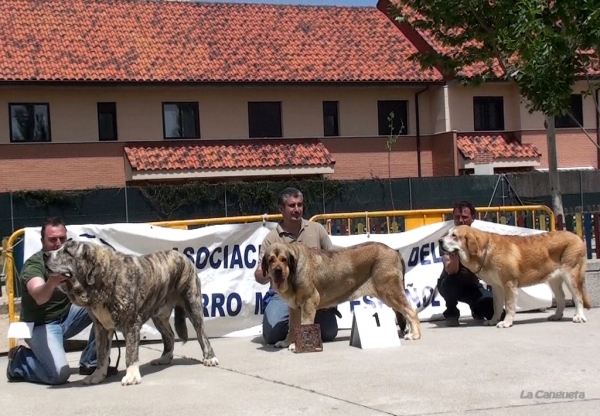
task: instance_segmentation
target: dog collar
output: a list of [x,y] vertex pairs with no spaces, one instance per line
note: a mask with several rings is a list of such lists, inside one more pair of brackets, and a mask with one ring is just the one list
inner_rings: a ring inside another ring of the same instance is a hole
[[475,272],[473,273],[475,274],[479,273],[482,269],[485,263],[487,257],[489,245],[489,241],[485,248],[484,253],[481,264],[478,270]]

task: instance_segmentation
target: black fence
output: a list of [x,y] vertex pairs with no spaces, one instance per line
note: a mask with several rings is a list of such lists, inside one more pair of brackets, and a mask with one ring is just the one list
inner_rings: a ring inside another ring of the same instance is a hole
[[[151,185],[120,188],[103,188],[80,191],[27,191],[0,194],[0,236],[7,236],[20,228],[39,225],[46,216],[60,215],[68,224],[138,222],[207,218],[276,213],[277,192],[285,186],[292,185],[301,189],[305,196],[305,212],[307,217],[322,213],[371,211],[378,210],[409,210],[451,207],[456,200],[468,199],[476,206],[541,205],[551,206],[548,173],[535,172],[503,175],[424,178],[376,179],[353,181],[304,180],[210,183],[197,182],[180,185]],[[600,171],[560,172],[564,207],[567,212],[582,211],[598,211],[600,207]]]

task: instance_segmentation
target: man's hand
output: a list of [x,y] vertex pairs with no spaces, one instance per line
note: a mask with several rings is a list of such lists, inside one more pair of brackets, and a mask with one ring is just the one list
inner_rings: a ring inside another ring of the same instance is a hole
[[443,256],[444,270],[450,275],[458,273],[460,264],[458,254],[452,253],[454,254],[444,254]]
[[263,272],[261,266],[259,265],[255,271],[255,274],[254,272],[256,282],[260,284],[265,284],[269,283],[270,280],[268,276],[263,276]]
[[60,274],[53,274],[48,276],[47,284],[48,284],[54,288],[62,284],[62,282],[68,279],[64,276]]
[[46,303],[51,299],[54,289],[67,279],[64,275],[54,274],[53,275],[49,275],[47,281],[45,281],[40,277],[35,277],[31,279],[27,282],[26,288],[29,293],[38,305],[42,305]]

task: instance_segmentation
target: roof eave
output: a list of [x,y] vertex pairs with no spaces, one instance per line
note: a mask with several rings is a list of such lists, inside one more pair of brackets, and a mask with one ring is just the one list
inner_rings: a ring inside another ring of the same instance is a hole
[[271,87],[274,86],[286,87],[293,86],[353,86],[402,86],[409,87],[441,85],[446,85],[446,80],[413,80],[409,81],[395,80],[390,81],[376,80],[336,81],[259,81],[208,81],[204,80],[198,81],[179,81],[175,80],[153,81],[106,80],[12,80],[0,79],[0,86],[92,86],[96,87],[119,86],[163,86],[167,85],[190,86],[250,86],[254,87],[267,86]]
[[147,170],[140,171],[132,169],[127,181],[145,181],[168,180],[195,179],[211,179],[220,178],[243,177],[285,176],[309,175],[330,174],[334,174],[334,164],[329,165],[313,166],[292,166],[272,168],[254,168],[232,169],[181,170],[157,170],[153,171]]

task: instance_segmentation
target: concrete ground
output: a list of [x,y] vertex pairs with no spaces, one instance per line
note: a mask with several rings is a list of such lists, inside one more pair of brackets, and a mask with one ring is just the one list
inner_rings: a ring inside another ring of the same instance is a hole
[[[573,308],[568,308],[562,322],[549,322],[545,319],[554,311],[517,314],[515,325],[509,329],[487,327],[466,318],[460,328],[447,328],[440,322],[423,323],[421,341],[403,341],[401,347],[376,350],[363,350],[349,346],[349,331],[341,331],[336,341],[324,344],[324,352],[299,354],[263,346],[259,338],[224,338],[210,340],[221,364],[217,367],[205,367],[196,361],[202,355],[195,339],[184,345],[177,342],[173,364],[165,367],[150,367],[148,362],[161,354],[162,344],[143,344],[140,350],[142,384],[133,386],[121,386],[120,381],[125,372],[125,348],[121,347],[120,374],[96,386],[82,386],[77,372],[79,351],[68,353],[74,373],[68,384],[57,387],[0,381],[0,407],[4,413],[17,413],[21,416],[47,414],[74,415],[83,411],[92,415],[125,414],[129,415],[206,414],[266,415],[273,414],[334,415],[420,415],[443,414],[512,415],[551,415],[560,414],[597,415],[600,402],[600,369],[598,362],[600,331],[600,308],[586,311],[588,323],[572,324]],[[535,398],[544,392],[579,392],[575,398]],[[6,367],[7,359],[4,355],[0,360],[1,372]],[[118,350],[114,347],[111,358],[115,364]]]

